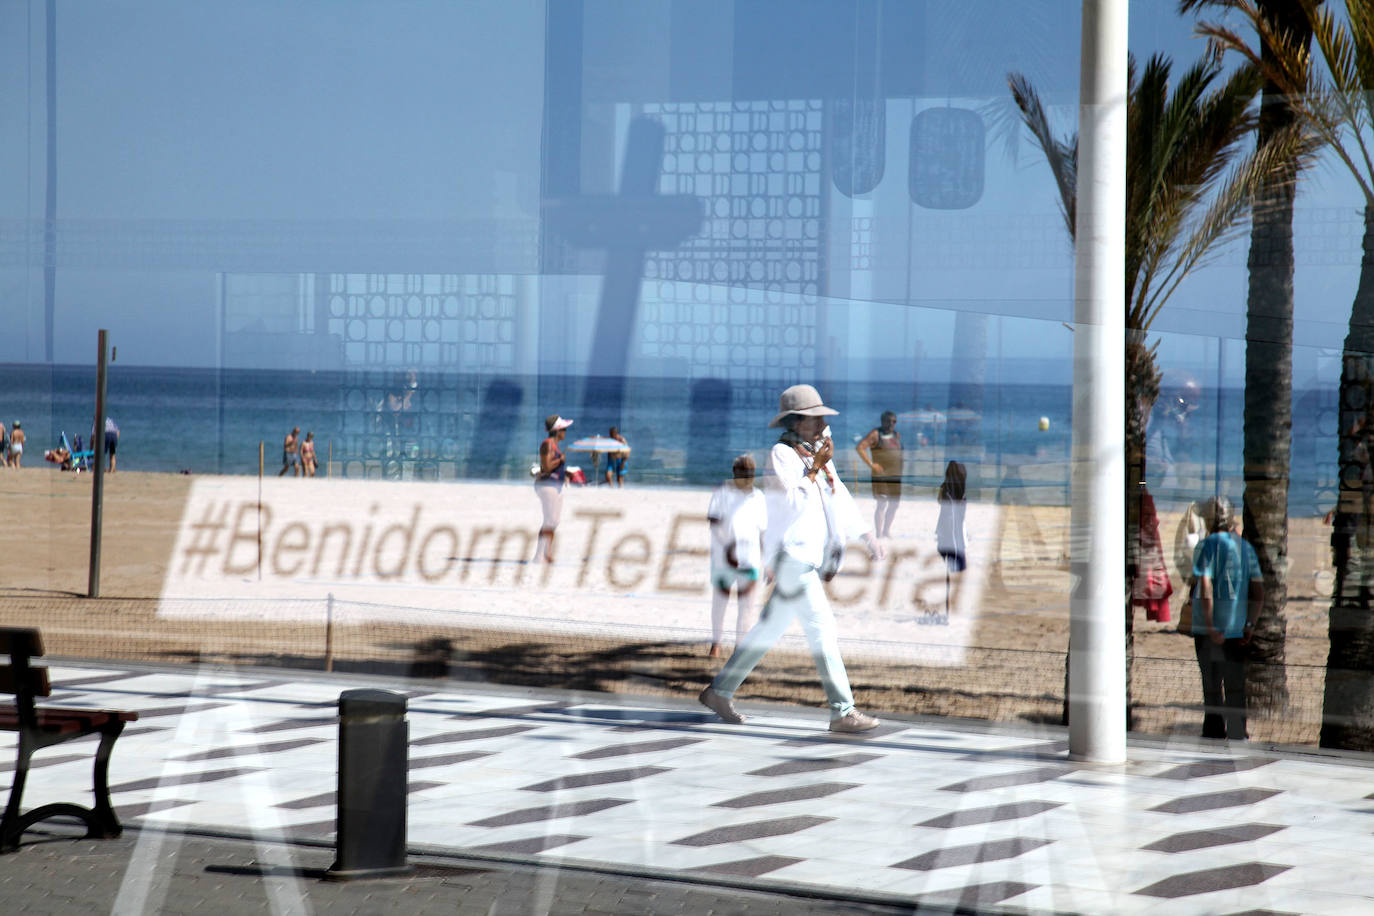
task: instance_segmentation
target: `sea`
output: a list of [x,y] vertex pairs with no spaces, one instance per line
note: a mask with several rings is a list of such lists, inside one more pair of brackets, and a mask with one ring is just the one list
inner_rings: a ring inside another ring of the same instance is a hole
[[[732,458],[743,451],[761,456],[777,436],[767,425],[775,410],[778,385],[711,379],[625,378],[619,410],[587,399],[604,389],[573,375],[500,376],[428,371],[419,373],[407,400],[409,380],[391,371],[277,371],[112,366],[107,375],[107,412],[120,426],[119,469],[251,476],[262,471],[278,473],[284,436],[294,427],[314,433],[322,472],[333,476],[456,479],[527,479],[549,413],[575,418],[565,446],[617,424],[632,448],[627,484],[707,486],[727,476]],[[861,481],[852,447],[889,409],[896,413],[907,459],[902,476],[914,494],[938,487],[947,460],[965,462],[975,498],[1038,504],[1068,504],[1072,387],[1052,384],[891,383],[832,379],[815,381],[827,403],[841,411],[830,423],[841,462]],[[61,441],[89,443],[97,383],[93,366],[0,364],[0,421],[21,421],[27,436],[25,466],[43,466],[42,452]],[[1242,388],[1205,389],[1176,458],[1185,469],[1175,487],[1151,486],[1161,508],[1215,493],[1242,494]],[[1304,516],[1323,513],[1334,503],[1337,396],[1335,387],[1294,391],[1290,512]]]

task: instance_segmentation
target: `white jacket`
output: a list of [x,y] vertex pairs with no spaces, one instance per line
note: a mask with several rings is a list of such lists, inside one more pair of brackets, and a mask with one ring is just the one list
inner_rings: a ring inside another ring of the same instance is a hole
[[779,442],[770,451],[764,489],[768,506],[768,519],[764,542],[765,563],[771,566],[778,553],[785,553],[796,560],[816,568],[822,566],[828,543],[840,546],[871,531],[862,517],[850,493],[839,476],[833,460],[827,465],[830,479],[821,471],[813,482],[805,476],[809,466],[792,446]]

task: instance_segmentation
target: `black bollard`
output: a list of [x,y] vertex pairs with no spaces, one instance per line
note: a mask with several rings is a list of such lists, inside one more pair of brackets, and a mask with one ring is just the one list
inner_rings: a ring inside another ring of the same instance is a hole
[[406,696],[394,692],[376,689],[357,689],[341,692],[339,699],[340,729],[339,737],[336,860],[326,874],[332,880],[346,880],[403,875],[413,872],[406,859],[406,820],[408,757],[408,725],[405,718]]

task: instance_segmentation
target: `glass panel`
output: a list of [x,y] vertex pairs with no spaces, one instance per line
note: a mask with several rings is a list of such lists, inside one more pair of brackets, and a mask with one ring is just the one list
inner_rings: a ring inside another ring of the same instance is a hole
[[[331,909],[286,866],[323,870],[308,844],[337,838],[338,693],[365,684],[410,696],[410,842],[421,848],[576,861],[799,882],[839,896],[941,894],[968,878],[961,905],[1109,911],[1128,893],[1184,899],[1156,844],[1203,849],[1196,832],[1148,839],[1083,784],[1102,780],[1155,813],[1186,812],[1202,777],[1271,765],[1215,742],[1219,704],[1204,701],[1201,628],[1195,563],[1226,497],[1269,574],[1264,636],[1248,648],[1249,738],[1278,747],[1367,742],[1370,390],[1358,302],[1365,235],[1359,188],[1329,149],[1301,174],[1294,205],[1291,322],[1283,278],[1254,293],[1276,323],[1247,318],[1251,279],[1287,249],[1251,250],[1248,216],[1179,283],[1144,335],[1160,392],[1139,383],[1139,481],[1121,481],[1133,508],[1127,535],[1132,729],[1162,741],[1132,745],[1133,768],[1101,779],[1062,760],[1074,534],[1070,528],[1075,389],[1074,255],[1059,186],[1010,95],[1011,73],[1036,88],[1054,136],[1071,139],[1078,125],[1079,6],[1056,0],[475,0],[235,2],[13,0],[0,6],[0,404],[14,466],[0,472],[0,625],[42,628],[61,703],[143,710],[114,753],[114,806],[140,830],[116,911],[176,910],[140,872],[158,840],[161,824],[254,838],[263,883],[284,912],[295,892]],[[1128,15],[1137,75],[1153,53],[1172,57],[1172,86],[1204,49],[1174,4],[1134,4]],[[1312,829],[1284,812],[1364,805],[1343,780],[1303,772],[1272,786],[1320,785],[1320,793],[1267,808],[1260,827]],[[827,436],[776,417],[802,408],[828,429],[839,485],[798,480]],[[829,744],[832,718],[857,729],[851,708],[891,720],[861,748]],[[721,672],[758,619],[762,665],[738,686]],[[118,433],[95,426],[98,330],[111,332],[106,409]],[[1246,857],[1291,867],[1289,848],[1363,843],[1345,825],[1334,842],[1248,847]],[[940,832],[1046,814],[1003,841]],[[570,872],[537,871],[541,902],[581,880]],[[750,726],[729,730],[716,718],[734,687]],[[1274,898],[1274,909],[1335,910],[1349,903]],[[96,492],[103,534],[94,578],[88,565]],[[39,773],[84,793],[62,759]],[[831,414],[783,397],[811,385]],[[1087,878],[1077,835],[1103,853]],[[844,565],[822,585],[820,571],[843,543]],[[1288,459],[1256,457],[1288,435]],[[701,897],[683,911],[729,908]]]

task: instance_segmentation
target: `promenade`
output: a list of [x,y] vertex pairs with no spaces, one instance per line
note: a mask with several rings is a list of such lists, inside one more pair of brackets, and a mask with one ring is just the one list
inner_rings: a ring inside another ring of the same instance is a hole
[[[466,684],[208,667],[161,668],[53,663],[54,703],[139,710],[141,717],[119,740],[110,768],[113,802],[129,829],[119,841],[70,840],[62,823],[39,825],[17,854],[0,857],[0,890],[8,912],[65,914],[114,913],[248,912],[545,913],[897,912],[962,907],[978,912],[1363,913],[1374,907],[1374,877],[1356,865],[1374,855],[1374,772],[1364,758],[1182,740],[1132,742],[1125,767],[1093,767],[1068,761],[1063,730],[904,717],[862,737],[830,736],[822,709],[741,704],[750,722],[729,727],[692,702]],[[320,880],[333,858],[338,693],[361,685],[401,690],[410,698],[409,844],[419,871],[411,877],[338,886]],[[65,745],[38,753],[25,804],[89,798],[91,747]],[[0,766],[9,767],[14,735],[1,737]]]

